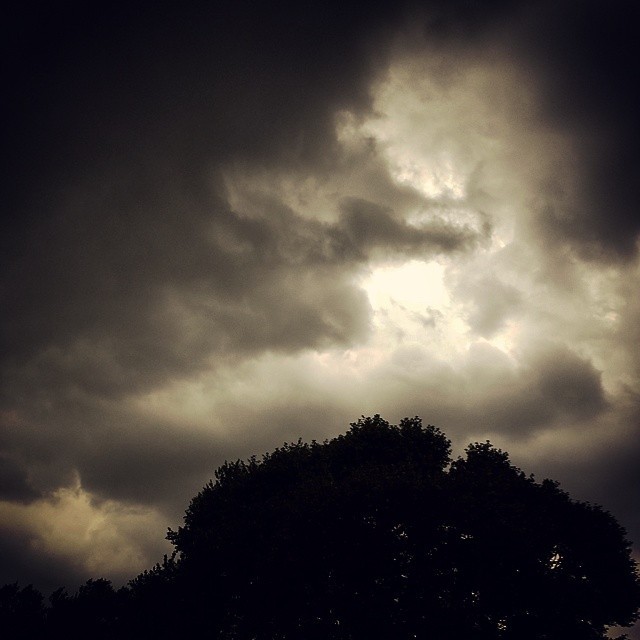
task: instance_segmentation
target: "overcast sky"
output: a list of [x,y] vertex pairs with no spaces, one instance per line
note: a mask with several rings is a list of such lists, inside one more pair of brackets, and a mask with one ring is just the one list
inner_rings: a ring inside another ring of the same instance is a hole
[[288,2],[216,2],[206,8],[185,3],[89,8],[90,3],[23,4],[4,20],[3,148],[0,295],[1,324],[0,455],[0,582],[33,582],[45,591],[104,575],[119,584],[163,557],[165,528],[177,526],[188,503],[222,461],[261,453],[296,438],[321,440],[345,431],[358,416],[379,413],[392,422],[414,414],[444,430],[459,455],[470,441],[490,439],[528,473],[555,478],[576,497],[604,504],[640,544],[640,286],[638,190],[637,4],[630,2],[434,2],[417,3]]

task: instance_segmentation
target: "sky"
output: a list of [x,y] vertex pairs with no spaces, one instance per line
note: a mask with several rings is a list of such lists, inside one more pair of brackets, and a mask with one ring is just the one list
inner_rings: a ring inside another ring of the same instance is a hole
[[102,576],[120,584],[156,562],[171,548],[163,538],[222,461],[263,453],[287,441],[333,438],[360,416],[378,413],[393,423],[415,414],[446,432],[458,456],[470,442],[490,440],[526,472],[555,479],[576,498],[602,504],[616,516],[640,549],[640,285],[638,190],[637,4],[630,2],[475,2],[471,0],[360,3],[301,2],[126,3],[23,3],[7,10],[3,20],[2,219],[0,234],[0,583],[18,580],[48,591]]

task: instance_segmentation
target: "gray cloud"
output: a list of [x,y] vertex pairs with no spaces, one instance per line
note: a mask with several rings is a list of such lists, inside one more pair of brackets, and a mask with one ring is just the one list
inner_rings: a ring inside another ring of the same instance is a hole
[[3,453],[0,457],[0,500],[6,500],[24,502],[31,502],[42,495],[32,487],[29,481],[28,475],[28,471],[25,465],[18,460]]
[[460,297],[468,301],[472,307],[468,320],[471,329],[481,336],[489,338],[502,328],[505,322],[521,306],[522,294],[515,287],[505,284],[499,280],[483,276],[459,286],[457,292]]
[[[188,500],[224,460],[259,453],[289,440],[335,436],[359,415],[379,412],[392,420],[415,413],[445,430],[460,451],[470,440],[490,437],[530,470],[556,477],[579,496],[608,505],[639,541],[637,507],[638,342],[637,265],[637,96],[630,78],[637,42],[630,2],[603,8],[594,3],[430,2],[409,9],[401,3],[373,3],[364,13],[357,4],[226,3],[199,8],[116,8],[99,16],[75,3],[37,11],[24,7],[3,44],[9,68],[2,135],[8,165],[0,178],[6,214],[0,224],[0,495],[4,580],[32,580],[46,589],[92,577],[119,545],[119,580],[128,564],[158,560],[165,525],[175,526]],[[446,275],[426,270],[413,304],[402,290],[387,307],[375,308],[376,269],[409,261],[436,261]],[[46,536],[69,513],[86,527],[69,535],[81,538],[97,522],[105,523],[92,544],[78,543],[77,563],[63,537]],[[376,98],[391,77],[405,111]],[[420,182],[439,177],[449,190],[434,196]],[[406,132],[412,139],[392,157],[392,137]],[[391,164],[409,162],[404,182]],[[409,151],[426,160],[425,167],[410,165]],[[420,302],[422,292],[447,292]]]
[[467,226],[456,227],[439,220],[420,225],[411,225],[394,217],[391,211],[376,204],[360,199],[347,199],[342,203],[340,223],[339,227],[357,248],[365,254],[378,250],[383,254],[428,255],[435,252],[453,252],[471,248],[480,240],[478,233]]
[[631,2],[616,2],[605,10],[596,3],[542,3],[527,8],[514,32],[517,39],[516,50],[536,76],[540,93],[540,115],[546,126],[570,136],[574,147],[570,161],[574,164],[574,185],[567,191],[560,182],[552,179],[544,186],[548,200],[540,210],[541,228],[547,241],[564,242],[587,259],[628,260],[637,255],[637,242],[640,226],[636,213],[638,166],[635,160],[638,137],[637,117],[639,94],[631,79],[629,61],[637,56],[638,45],[634,27],[638,20],[638,10]]
[[353,201],[347,203],[336,225],[307,219],[275,200],[254,196],[253,206],[260,216],[249,216],[230,210],[228,204],[214,195],[202,202],[155,184],[158,194],[149,185],[136,191],[141,204],[131,201],[122,208],[112,199],[119,194],[92,194],[59,208],[60,214],[36,234],[33,246],[14,265],[5,282],[3,301],[13,312],[3,318],[4,351],[13,382],[38,376],[45,387],[63,385],[109,395],[150,387],[169,376],[203,368],[211,354],[226,357],[268,349],[288,351],[331,344],[345,344],[362,339],[367,333],[369,307],[362,293],[350,281],[352,274],[375,252],[394,256],[410,252],[420,255],[469,249],[477,240],[476,232],[438,222],[417,229],[393,218],[390,212],[372,203]]
[[[381,387],[375,394],[394,416],[406,406],[419,415],[428,415],[435,424],[447,425],[449,435],[482,439],[490,435],[513,439],[528,438],[537,431],[553,425],[570,425],[597,418],[607,410],[608,403],[599,374],[590,362],[560,346],[551,344],[532,349],[515,364],[495,347],[481,343],[472,347],[466,360],[455,366],[435,361],[426,353],[414,352],[411,358],[402,348],[391,361],[392,366],[381,371],[379,383]],[[395,382],[387,384],[390,392],[385,390],[384,379]],[[398,386],[394,383],[399,379],[404,383]]]

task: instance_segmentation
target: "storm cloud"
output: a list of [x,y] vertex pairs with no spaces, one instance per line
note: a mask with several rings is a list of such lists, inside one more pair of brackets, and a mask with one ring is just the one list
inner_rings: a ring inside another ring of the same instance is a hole
[[292,3],[231,3],[94,7],[74,2],[55,7],[26,2],[10,9],[2,44],[7,88],[3,101],[2,226],[0,230],[0,544],[11,557],[0,578],[49,588],[102,575],[121,581],[156,562],[166,550],[163,527],[176,525],[189,500],[224,460],[260,453],[289,440],[330,438],[362,414],[380,413],[391,421],[417,414],[451,436],[458,454],[472,440],[491,439],[528,472],[551,475],[580,497],[609,507],[639,543],[637,463],[640,401],[637,123],[638,99],[633,80],[638,10],[632,3],[512,2],[433,2],[412,3]]

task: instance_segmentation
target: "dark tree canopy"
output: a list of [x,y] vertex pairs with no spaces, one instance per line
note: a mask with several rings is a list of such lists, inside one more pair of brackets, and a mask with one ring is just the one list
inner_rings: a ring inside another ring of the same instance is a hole
[[353,423],[348,433],[325,443],[287,445],[260,459],[225,464],[189,505],[183,527],[169,533],[182,579],[196,620],[206,606],[217,628],[230,638],[370,639],[375,638],[511,638],[520,640],[544,638],[603,638],[607,626],[632,624],[639,601],[638,580],[623,529],[610,514],[596,506],[574,501],[552,481],[538,483],[510,464],[508,455],[486,443],[471,445],[463,458],[450,462],[450,443],[436,427],[422,425],[418,418],[403,420],[395,427],[376,415]]
[[[640,604],[640,584],[625,533],[612,515],[598,506],[573,500],[550,479],[539,483],[511,464],[507,454],[486,443],[470,445],[464,457],[451,462],[449,441],[435,426],[423,426],[419,418],[403,419],[397,427],[376,416],[356,421],[346,434],[325,442],[287,444],[262,458],[225,463],[187,508],[183,526],[167,535],[175,547],[175,555],[131,581],[128,587],[115,593],[107,581],[91,581],[72,598],[58,591],[46,617],[50,631],[70,629],[81,620],[83,629],[94,627],[100,637],[137,638],[182,637],[245,640],[315,640],[430,639],[581,640],[605,638],[608,626],[633,624]],[[6,594],[15,600],[18,586]]]

